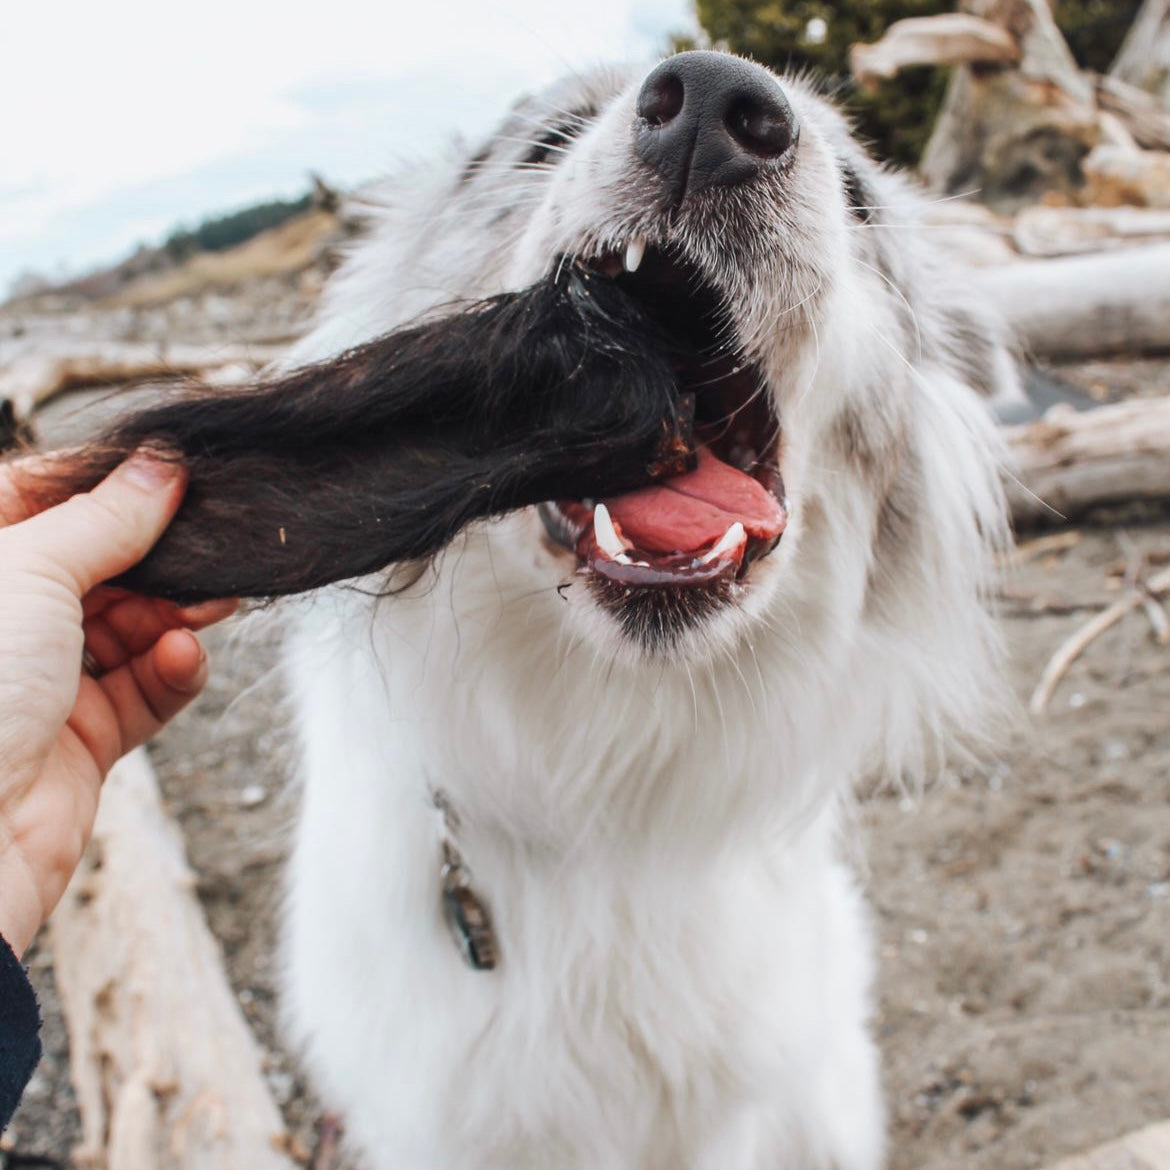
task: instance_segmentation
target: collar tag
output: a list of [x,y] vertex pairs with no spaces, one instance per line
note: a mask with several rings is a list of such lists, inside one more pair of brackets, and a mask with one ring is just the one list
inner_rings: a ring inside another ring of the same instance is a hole
[[486,971],[495,969],[499,959],[498,943],[487,906],[471,887],[471,874],[453,838],[458,826],[457,817],[444,793],[435,790],[431,796],[440,815],[442,856],[441,883],[444,916],[450,933],[467,965],[473,970]]
[[442,894],[445,917],[453,938],[468,966],[474,970],[483,971],[494,970],[498,961],[498,950],[495,935],[487,908],[468,884],[462,884],[450,874],[445,874]]

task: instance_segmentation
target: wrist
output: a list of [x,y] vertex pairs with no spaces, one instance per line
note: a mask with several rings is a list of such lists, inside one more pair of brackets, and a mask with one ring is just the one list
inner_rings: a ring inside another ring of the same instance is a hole
[[0,844],[0,932],[17,958],[22,958],[42,924],[44,909],[40,892],[22,856],[12,847],[5,848]]

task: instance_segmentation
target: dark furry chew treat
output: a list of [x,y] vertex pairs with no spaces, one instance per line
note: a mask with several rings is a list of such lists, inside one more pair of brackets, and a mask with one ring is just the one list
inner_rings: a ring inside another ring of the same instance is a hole
[[433,322],[400,330],[334,358],[245,389],[189,391],[126,419],[91,447],[53,461],[48,472],[24,488],[54,501],[93,486],[131,451],[146,443],[171,451],[187,465],[190,483],[180,513],[151,554],[119,583],[140,591],[187,603],[224,596],[269,597],[297,593],[435,554],[471,521],[550,499],[626,491],[685,468],[692,456],[690,404],[678,397],[669,347],[636,304],[605,279],[566,262],[553,276],[524,291],[482,301]]

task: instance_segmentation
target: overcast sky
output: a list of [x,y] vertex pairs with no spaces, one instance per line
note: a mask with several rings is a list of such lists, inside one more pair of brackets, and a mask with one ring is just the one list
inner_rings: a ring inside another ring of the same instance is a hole
[[321,0],[304,6],[245,0],[202,0],[197,4],[163,4],[155,0],[7,4],[0,47],[0,300],[12,277],[29,269],[56,276],[117,258],[139,241],[157,242],[172,226],[274,195],[301,195],[310,168],[345,186],[391,171],[398,161],[424,156],[455,134],[473,137],[486,131],[515,95],[576,68],[606,61],[654,57],[672,33],[693,28],[690,0],[441,0]]

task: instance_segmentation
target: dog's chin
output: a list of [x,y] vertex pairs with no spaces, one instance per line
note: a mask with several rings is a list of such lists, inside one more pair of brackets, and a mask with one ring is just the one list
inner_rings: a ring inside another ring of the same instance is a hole
[[705,583],[627,587],[590,569],[546,534],[534,508],[531,530],[539,535],[543,559],[556,579],[572,639],[590,647],[592,653],[633,666],[641,664],[701,664],[727,653],[747,639],[754,642],[767,623],[767,614],[778,591],[782,577],[780,556],[771,556],[752,565],[743,577],[722,577]]

